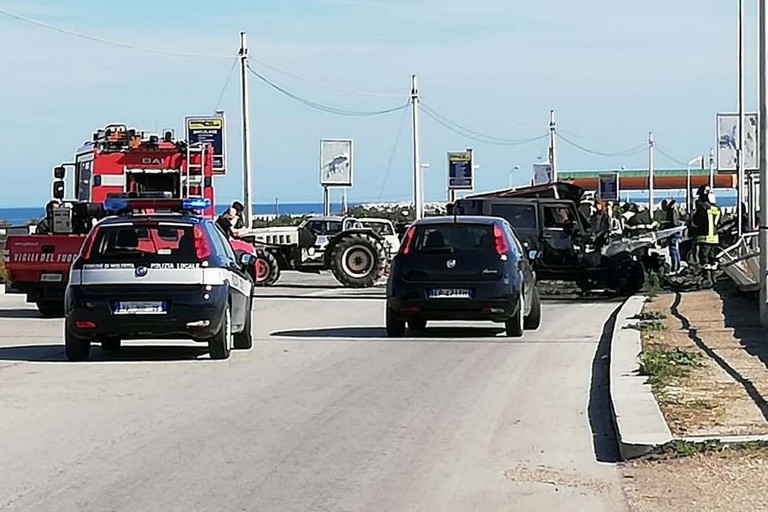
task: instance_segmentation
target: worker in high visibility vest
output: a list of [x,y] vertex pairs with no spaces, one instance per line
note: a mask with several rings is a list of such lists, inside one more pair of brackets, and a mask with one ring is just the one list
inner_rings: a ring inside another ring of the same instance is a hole
[[695,238],[699,263],[704,271],[709,273],[717,269],[717,260],[719,244],[718,228],[721,216],[721,211],[717,205],[714,193],[708,185],[702,185],[697,192],[696,206],[691,219],[691,233]]

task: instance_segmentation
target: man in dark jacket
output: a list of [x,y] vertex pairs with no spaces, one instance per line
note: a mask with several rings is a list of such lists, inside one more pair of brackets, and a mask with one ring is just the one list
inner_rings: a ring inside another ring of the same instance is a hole
[[598,247],[604,245],[607,240],[610,233],[610,219],[606,211],[605,203],[601,201],[597,201],[595,204],[595,210],[590,217],[590,230],[595,239],[596,243]]
[[233,228],[236,230],[238,230],[246,227],[246,224],[244,220],[244,205],[238,201],[234,201],[230,207],[235,210],[236,213],[235,218],[235,222]]
[[61,203],[57,200],[52,200],[47,203],[45,208],[46,214],[44,218],[38,223],[35,229],[35,234],[53,234],[53,210]]

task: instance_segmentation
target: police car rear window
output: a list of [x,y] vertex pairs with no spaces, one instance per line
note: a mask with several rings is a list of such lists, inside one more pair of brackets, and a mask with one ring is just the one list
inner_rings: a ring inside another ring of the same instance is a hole
[[196,261],[193,226],[171,225],[136,226],[122,225],[120,226],[101,226],[96,234],[90,254],[89,261],[98,262],[122,261],[161,262],[192,262]]

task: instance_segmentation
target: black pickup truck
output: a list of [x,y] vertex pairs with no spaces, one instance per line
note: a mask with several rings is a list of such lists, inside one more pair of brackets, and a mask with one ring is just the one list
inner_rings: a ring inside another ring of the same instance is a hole
[[663,264],[663,260],[649,252],[650,244],[624,240],[601,243],[590,230],[588,221],[578,207],[584,190],[567,183],[550,184],[487,194],[474,195],[460,199],[449,206],[449,215],[485,215],[505,218],[511,225],[528,250],[539,280],[575,282],[582,290],[601,289],[610,289],[629,294],[639,291],[645,283],[646,270],[659,270]]

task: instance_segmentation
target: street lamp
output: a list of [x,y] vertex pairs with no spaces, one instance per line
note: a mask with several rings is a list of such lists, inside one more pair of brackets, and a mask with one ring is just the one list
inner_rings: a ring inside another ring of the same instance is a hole
[[686,202],[686,206],[687,212],[691,212],[691,201],[690,203],[691,195],[691,166],[697,162],[703,164],[704,156],[700,156],[695,158],[688,162],[687,167],[687,173]]
[[508,182],[508,188],[513,188],[512,180],[513,174],[519,171],[520,167],[519,165],[515,165],[513,169],[509,171]]

